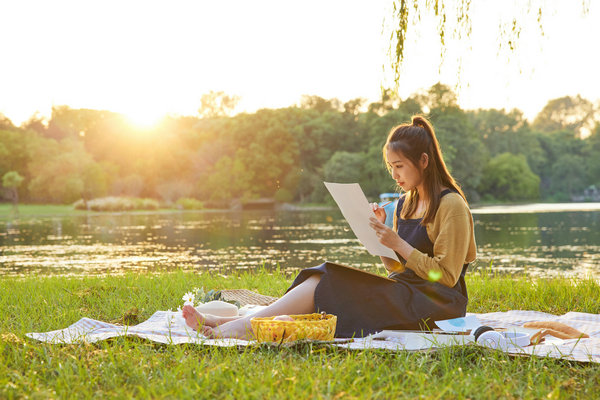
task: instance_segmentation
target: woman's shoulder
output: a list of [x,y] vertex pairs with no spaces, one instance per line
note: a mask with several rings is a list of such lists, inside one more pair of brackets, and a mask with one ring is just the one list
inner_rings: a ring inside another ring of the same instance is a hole
[[454,215],[463,215],[466,213],[470,214],[469,208],[466,202],[460,194],[456,192],[452,191],[444,195],[441,199],[440,204],[438,209],[438,213],[449,216]]

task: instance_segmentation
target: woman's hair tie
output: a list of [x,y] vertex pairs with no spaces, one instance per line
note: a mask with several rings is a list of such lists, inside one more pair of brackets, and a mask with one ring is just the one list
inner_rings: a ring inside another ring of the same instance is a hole
[[432,137],[432,128],[430,124],[422,117],[418,116],[414,116],[412,119],[412,124],[414,127],[418,127],[424,129],[425,132],[428,137]]

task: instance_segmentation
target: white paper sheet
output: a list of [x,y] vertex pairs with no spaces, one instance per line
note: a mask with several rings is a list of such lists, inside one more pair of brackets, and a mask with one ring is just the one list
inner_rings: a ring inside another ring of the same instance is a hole
[[358,239],[365,247],[370,254],[376,256],[384,256],[399,261],[395,252],[389,248],[381,244],[374,230],[369,225],[369,217],[376,217],[363,191],[357,183],[346,184],[323,182],[338,205],[343,215],[349,224]]
[[417,350],[458,345],[466,345],[475,341],[474,336],[470,335],[452,334],[445,334],[438,332],[398,331],[399,330],[385,330],[368,336],[364,339],[380,339],[401,344],[403,350]]
[[473,315],[463,317],[445,320],[435,321],[435,324],[441,329],[446,332],[464,332],[469,331],[473,332],[476,328],[482,325],[478,318]]

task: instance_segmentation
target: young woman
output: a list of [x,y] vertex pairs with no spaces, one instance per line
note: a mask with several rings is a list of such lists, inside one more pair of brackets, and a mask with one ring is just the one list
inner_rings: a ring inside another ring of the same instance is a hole
[[381,243],[395,251],[402,263],[382,256],[382,260],[390,275],[386,278],[327,262],[319,266],[302,270],[284,296],[268,307],[250,316],[225,318],[201,315],[191,306],[183,307],[183,315],[188,325],[209,337],[253,338],[250,318],[289,314],[304,314],[324,311],[337,316],[336,337],[362,336],[385,329],[430,329],[435,327],[434,321],[464,316],[468,300],[464,277],[468,265],[476,256],[473,222],[464,194],[447,169],[432,126],[424,117],[414,116],[410,124],[400,125],[392,129],[383,148],[383,156],[392,177],[406,194],[399,199],[394,218],[394,228],[390,229],[384,223],[386,217],[385,210],[375,203],[371,205],[375,215],[370,223]]

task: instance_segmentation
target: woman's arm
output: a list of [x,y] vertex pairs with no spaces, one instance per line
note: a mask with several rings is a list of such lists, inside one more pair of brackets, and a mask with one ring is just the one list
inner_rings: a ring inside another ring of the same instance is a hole
[[[402,257],[407,261],[414,249],[414,248],[404,240],[394,231],[384,224],[375,218],[371,218],[370,226],[374,229],[381,243],[398,253]],[[386,269],[391,272],[397,271],[401,271],[405,268],[401,263],[393,259],[386,257],[380,257]]]
[[[399,253],[404,259],[408,259],[408,257],[414,248],[398,236],[396,232],[384,224],[386,217],[386,211],[376,203],[372,203],[371,205],[376,218],[371,218],[371,226],[375,231],[380,240],[381,243]],[[385,267],[389,272],[402,271],[404,270],[404,266],[399,262],[388,257],[380,256],[381,260]],[[401,242],[397,242],[393,239],[397,239]]]
[[405,267],[399,262],[393,259],[386,257],[380,256],[381,260],[384,265],[384,266],[388,272],[400,272],[404,271]]
[[[399,253],[406,261],[406,267],[412,270],[423,279],[436,281],[450,287],[454,286],[460,275],[464,263],[473,261],[475,257],[475,243],[473,233],[473,222],[467,207],[456,199],[455,201],[445,201],[444,207],[440,206],[433,224],[427,226],[428,234],[433,243],[433,258],[415,249],[398,236],[396,232],[372,218],[370,225],[376,231],[381,243]],[[382,259],[388,270],[391,265]]]
[[454,286],[459,278],[464,264],[474,261],[476,252],[471,214],[465,213],[464,214],[447,216],[438,226],[433,228],[435,236],[433,243],[433,258],[425,253],[416,250],[407,258],[406,267],[412,269],[416,274],[424,279],[436,281],[449,287]]

